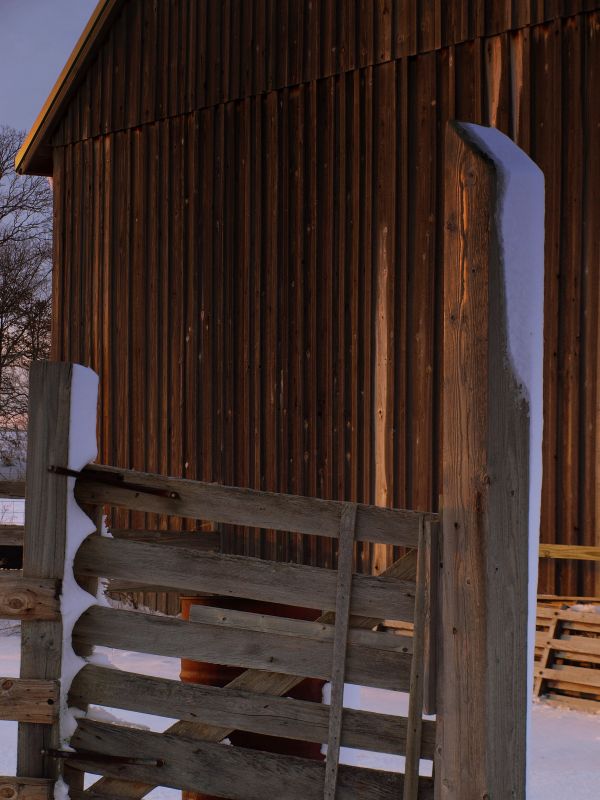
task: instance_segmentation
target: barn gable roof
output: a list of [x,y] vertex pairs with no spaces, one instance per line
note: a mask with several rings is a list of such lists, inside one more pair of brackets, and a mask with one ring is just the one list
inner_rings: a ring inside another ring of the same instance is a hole
[[124,0],[100,0],[80,37],[73,51],[36,119],[32,128],[15,158],[15,166],[18,173],[27,174],[52,175],[52,152],[50,137],[83,77],[87,67],[93,59],[102,40]]

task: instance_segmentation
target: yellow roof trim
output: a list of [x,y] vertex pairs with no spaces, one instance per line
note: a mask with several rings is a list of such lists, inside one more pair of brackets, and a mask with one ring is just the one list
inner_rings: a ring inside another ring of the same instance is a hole
[[104,34],[123,0],[100,0],[60,75],[36,119],[34,124],[15,158],[15,169],[22,174],[52,175],[52,150],[49,139],[80,80],[83,72],[96,52],[96,46],[100,38]]

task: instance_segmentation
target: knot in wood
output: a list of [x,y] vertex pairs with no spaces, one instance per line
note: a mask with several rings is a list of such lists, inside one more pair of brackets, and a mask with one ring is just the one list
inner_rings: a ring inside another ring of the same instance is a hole
[[[7,607],[13,612],[22,612],[32,607],[32,603],[31,598],[28,592],[20,592],[15,594],[9,595],[5,602]],[[2,605],[1,599],[0,601],[0,605]]]
[[8,800],[13,800],[13,798],[16,798],[17,794],[15,787],[8,784],[0,784],[0,798]]
[[5,679],[0,685],[0,689],[3,691],[8,691],[13,687],[14,683],[11,679]]

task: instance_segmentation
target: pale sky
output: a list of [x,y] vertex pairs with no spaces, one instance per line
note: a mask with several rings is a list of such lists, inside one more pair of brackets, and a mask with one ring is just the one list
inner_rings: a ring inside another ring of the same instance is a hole
[[0,0],[0,125],[7,125],[18,129],[29,130],[59,75],[96,5],[97,0]]

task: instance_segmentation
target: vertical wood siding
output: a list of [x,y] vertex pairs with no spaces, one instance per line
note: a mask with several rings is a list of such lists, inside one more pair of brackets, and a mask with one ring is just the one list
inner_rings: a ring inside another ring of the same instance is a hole
[[[597,535],[600,427],[596,423],[600,400],[597,390],[600,229],[598,222],[598,102],[600,14],[591,12],[393,60],[399,48],[396,35],[360,28],[369,42],[378,40],[383,62],[181,114],[175,113],[189,90],[189,62],[170,59],[173,75],[154,68],[181,39],[161,40],[164,51],[139,54],[138,111],[145,122],[55,147],[54,357],[90,363],[101,375],[100,425],[101,459],[107,463],[256,488],[436,510],[439,496],[440,397],[443,159],[441,132],[448,117],[495,125],[516,140],[544,170],[547,183],[545,417],[542,540],[600,545]],[[228,531],[226,548],[246,554],[325,565],[335,561],[331,543],[296,535]],[[274,64],[241,60],[227,80],[244,88],[273,85],[273,69],[300,80],[305,76],[297,45]],[[572,565],[544,566],[540,589],[571,594],[600,592],[600,577],[594,564]],[[363,547],[357,554],[361,570],[378,570],[392,554]],[[102,68],[114,81],[111,58],[121,71],[117,26],[102,56]],[[107,104],[105,80],[88,86],[91,113]],[[212,35],[202,49],[208,61],[224,57],[225,43]],[[183,3],[178,25],[216,7]],[[258,1],[253,12],[261,24],[285,24]],[[319,43],[302,43],[302,53],[330,57]],[[248,4],[223,3],[235,19],[244,18]],[[137,116],[118,96],[110,108]],[[452,26],[465,25],[458,2],[446,5],[458,14]],[[165,24],[151,16],[141,24],[150,31]],[[320,29],[324,38],[334,22],[326,17]],[[158,525],[161,520],[137,518],[132,523]],[[369,4],[348,4],[361,14]],[[238,36],[251,37],[242,23]]]
[[597,0],[377,0],[185,0],[122,0],[122,7],[109,30],[97,57],[86,71],[84,81],[61,126],[56,141],[64,144],[189,112],[205,107],[272,91],[409,56],[433,51],[469,40],[491,36],[597,8]]

